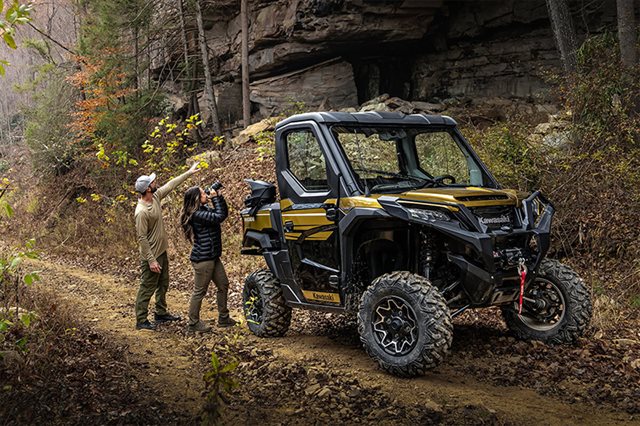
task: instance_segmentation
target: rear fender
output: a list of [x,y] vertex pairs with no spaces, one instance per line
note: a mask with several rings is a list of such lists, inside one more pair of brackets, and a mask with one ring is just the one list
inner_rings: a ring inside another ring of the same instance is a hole
[[250,255],[262,255],[269,269],[279,281],[283,289],[286,300],[295,302],[301,300],[301,293],[295,283],[293,276],[290,258],[288,250],[279,248],[278,240],[274,241],[269,234],[255,231],[247,231],[244,236],[243,241],[243,247],[240,253]]

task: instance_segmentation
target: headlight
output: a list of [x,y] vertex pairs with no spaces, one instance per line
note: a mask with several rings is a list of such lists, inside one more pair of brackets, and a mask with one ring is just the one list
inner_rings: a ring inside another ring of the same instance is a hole
[[434,221],[451,221],[448,215],[440,211],[423,209],[408,208],[409,213],[412,218],[420,220],[433,222]]

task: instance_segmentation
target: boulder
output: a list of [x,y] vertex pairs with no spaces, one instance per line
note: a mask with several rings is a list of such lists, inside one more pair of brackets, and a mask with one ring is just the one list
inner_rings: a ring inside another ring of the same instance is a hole
[[351,65],[338,58],[276,77],[257,81],[251,84],[251,101],[258,105],[261,117],[266,117],[283,112],[293,103],[302,103],[306,109],[315,110],[324,104],[325,108],[327,104],[336,109],[353,106],[357,104],[356,88]]
[[268,131],[272,131],[275,129],[275,125],[278,120],[277,116],[276,118],[267,118],[260,121],[256,123],[252,124],[240,132],[232,141],[232,146],[236,146],[247,143],[254,140],[254,136],[263,132]]
[[529,136],[529,140],[535,143],[542,144],[553,149],[562,149],[568,146],[572,141],[574,136],[570,129],[571,125],[571,122],[567,120],[567,116],[560,114],[548,115],[548,121],[543,123],[538,124],[535,128],[533,133]]
[[444,111],[446,108],[446,106],[440,103],[432,103],[428,102],[414,101],[412,103],[414,108],[414,112],[437,113]]

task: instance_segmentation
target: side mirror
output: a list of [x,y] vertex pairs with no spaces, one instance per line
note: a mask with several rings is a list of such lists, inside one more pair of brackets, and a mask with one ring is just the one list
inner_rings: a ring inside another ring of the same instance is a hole
[[334,222],[338,220],[338,209],[334,207],[327,209],[326,216],[329,221]]
[[335,204],[323,204],[322,206],[326,211],[326,219],[332,222],[336,222],[337,221],[339,216],[339,212]]

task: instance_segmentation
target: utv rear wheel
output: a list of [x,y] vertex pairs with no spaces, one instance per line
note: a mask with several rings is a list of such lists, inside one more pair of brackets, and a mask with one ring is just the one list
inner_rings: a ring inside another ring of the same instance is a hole
[[572,343],[583,334],[590,322],[592,311],[591,299],[582,279],[569,267],[557,261],[546,259],[541,263],[536,279],[525,289],[522,314],[518,315],[518,304],[516,303],[502,308],[503,317],[507,326],[518,338],[526,340],[538,340],[553,343]]
[[249,329],[256,335],[262,337],[279,337],[284,335],[288,329],[291,321],[291,308],[286,305],[279,282],[269,270],[258,270],[247,277],[245,281],[245,285],[242,293],[244,310]]
[[412,377],[425,374],[427,370],[435,367],[444,360],[452,344],[453,328],[449,310],[444,299],[438,291],[426,278],[408,272],[400,271],[382,275],[374,281],[362,296],[358,316],[358,329],[360,337],[366,351],[383,369],[392,374],[403,377]]

